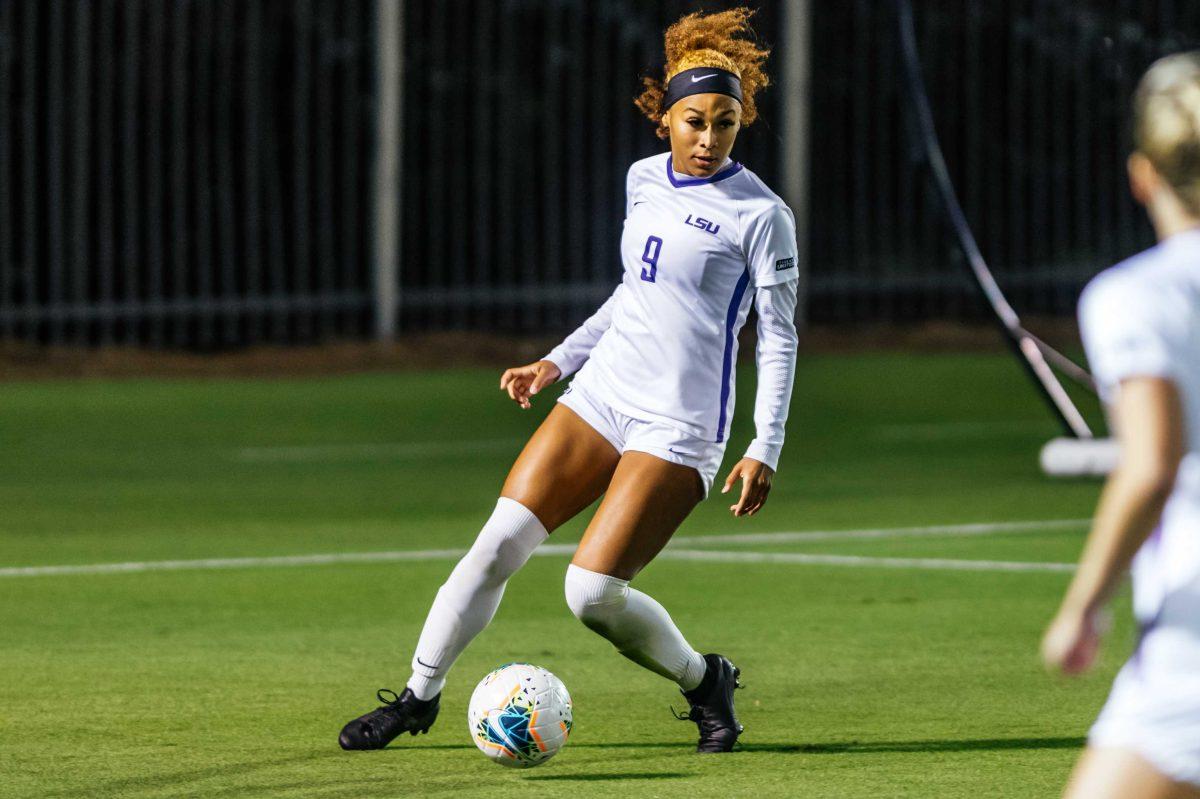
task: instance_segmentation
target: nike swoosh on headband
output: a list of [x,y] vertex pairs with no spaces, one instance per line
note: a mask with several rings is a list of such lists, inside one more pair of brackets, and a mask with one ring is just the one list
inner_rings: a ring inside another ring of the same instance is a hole
[[739,101],[743,100],[740,80],[736,74],[714,66],[703,66],[681,72],[667,81],[666,89],[662,102],[662,108],[667,109],[682,98],[699,93],[715,93],[728,95]]

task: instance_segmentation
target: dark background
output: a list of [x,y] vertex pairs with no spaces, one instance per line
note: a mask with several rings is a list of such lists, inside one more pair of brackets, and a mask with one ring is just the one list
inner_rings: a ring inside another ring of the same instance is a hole
[[[364,0],[0,0],[0,340],[206,349],[366,338],[373,336],[374,173],[378,95],[375,3]],[[401,239],[398,315],[399,334],[450,329],[520,333],[558,332],[580,322],[617,281],[625,169],[636,159],[666,149],[631,103],[645,74],[661,75],[662,29],[685,11],[724,9],[737,3],[552,0],[404,2]],[[922,64],[946,158],[983,253],[1019,312],[1067,316],[1088,277],[1153,241],[1149,227],[1126,193],[1129,95],[1152,59],[1200,43],[1200,6],[1182,1],[915,3]],[[807,317],[828,325],[986,318],[923,179],[912,167],[899,97],[895,22],[890,1],[812,2],[809,98],[787,96],[777,84],[760,99],[761,121],[740,136],[734,156],[779,187],[781,103],[808,102],[810,119]],[[775,48],[774,76],[786,47],[780,3],[762,2],[755,24],[761,40]]]

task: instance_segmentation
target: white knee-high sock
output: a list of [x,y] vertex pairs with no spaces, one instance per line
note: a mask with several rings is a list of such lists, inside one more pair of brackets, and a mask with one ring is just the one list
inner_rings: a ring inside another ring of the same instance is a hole
[[413,673],[407,685],[419,699],[428,700],[441,691],[448,671],[456,659],[475,636],[484,629],[495,615],[509,577],[525,564],[532,553],[546,538],[548,533],[536,516],[519,502],[501,496],[494,511],[468,552],[459,562],[438,592],[429,612],[417,645],[412,663]]
[[704,677],[706,665],[702,656],[689,645],[665,609],[648,595],[629,587],[628,581],[584,569],[573,564],[568,567],[565,584],[567,602],[573,613],[591,629],[609,640],[621,654],[648,669],[675,681],[685,691],[695,689]]

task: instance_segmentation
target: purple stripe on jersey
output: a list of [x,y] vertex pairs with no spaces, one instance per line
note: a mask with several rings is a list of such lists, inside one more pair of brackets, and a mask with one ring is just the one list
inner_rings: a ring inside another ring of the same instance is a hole
[[725,339],[722,369],[722,386],[720,400],[720,408],[716,443],[721,443],[725,437],[726,417],[728,400],[731,388],[732,355],[734,340],[734,328],[740,307],[741,302],[747,288],[750,276],[748,270],[744,270],[737,283],[727,311],[725,329]]
[[744,168],[739,162],[735,162],[730,166],[707,178],[676,178],[672,163],[672,157],[669,153],[666,162],[667,175],[672,185],[677,188],[698,185],[710,184],[721,181],[738,173]]

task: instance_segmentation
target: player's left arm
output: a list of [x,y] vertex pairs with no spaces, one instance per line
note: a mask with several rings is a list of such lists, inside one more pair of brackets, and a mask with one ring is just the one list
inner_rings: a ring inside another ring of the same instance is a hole
[[1127,269],[1104,272],[1084,289],[1079,308],[1080,329],[1090,364],[1109,406],[1111,425],[1121,446],[1121,459],[1105,486],[1078,569],[1059,610],[1042,640],[1042,655],[1047,667],[1074,674],[1086,670],[1096,657],[1101,635],[1103,608],[1136,553],[1153,530],[1172,491],[1185,448],[1184,414],[1176,376],[1178,367],[1190,359],[1186,322],[1190,317],[1183,299],[1165,288],[1130,278]]
[[783,445],[785,429],[794,378],[798,339],[794,321],[797,298],[796,240],[794,223],[790,210],[783,206],[776,206],[749,226],[745,243],[748,263],[754,279],[758,340],[756,352],[757,386],[754,413],[756,435],[743,457],[732,469],[725,482],[722,493],[728,492],[740,478],[742,484],[741,496],[730,509],[734,516],[753,515],[763,507],[769,494]]
[[1156,377],[1135,377],[1121,382],[1112,417],[1121,446],[1121,461],[1106,483],[1076,575],[1057,614],[1044,636],[1041,652],[1048,667],[1072,674],[1087,670],[1096,656],[1102,631],[1101,613],[1136,553],[1159,522],[1164,506],[1174,487],[1176,475],[1184,453],[1184,415],[1178,390],[1171,379]]

